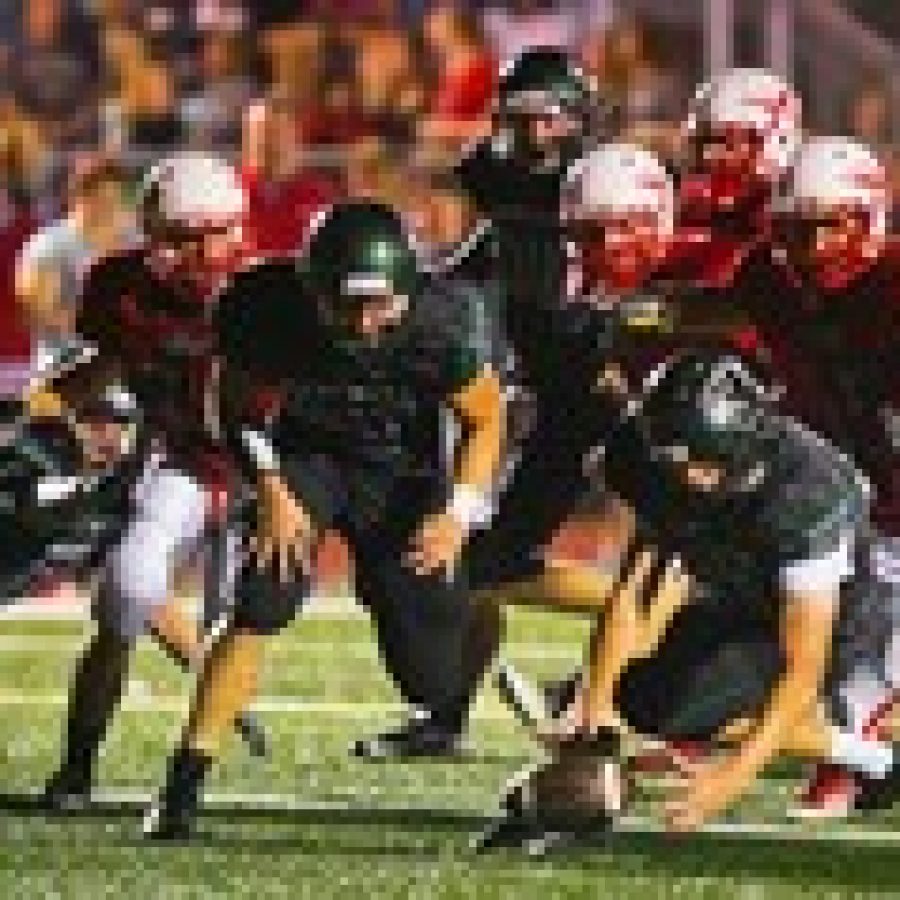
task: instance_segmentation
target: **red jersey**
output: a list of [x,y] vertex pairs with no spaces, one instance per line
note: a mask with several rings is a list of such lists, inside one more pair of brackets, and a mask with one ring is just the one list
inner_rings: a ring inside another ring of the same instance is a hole
[[336,187],[331,180],[316,174],[304,173],[276,182],[268,182],[256,171],[245,169],[241,175],[247,198],[246,239],[249,253],[264,256],[290,254],[298,249],[315,214],[336,199]]
[[138,399],[148,428],[180,465],[185,466],[207,482],[218,451],[205,429],[205,415],[214,349],[211,310],[214,294],[159,275],[149,263],[142,247],[109,256],[92,267],[84,283],[77,325],[79,334],[97,347],[101,360],[106,360],[121,373],[124,381]]
[[773,368],[785,387],[784,406],[792,414],[850,454],[872,481],[874,492],[873,521],[887,534],[900,536],[900,470],[891,431],[900,406],[900,249],[892,247],[881,259],[840,289],[830,291],[802,281],[787,267],[778,270],[782,285],[774,292],[754,298],[754,320],[761,347],[770,357]]

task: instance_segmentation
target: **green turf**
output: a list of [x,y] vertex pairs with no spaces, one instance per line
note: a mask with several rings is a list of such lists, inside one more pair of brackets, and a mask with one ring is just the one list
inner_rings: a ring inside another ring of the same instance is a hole
[[[835,842],[787,842],[770,838],[702,835],[676,843],[652,834],[617,834],[604,846],[543,862],[508,853],[476,859],[467,850],[467,840],[490,813],[505,778],[538,753],[488,690],[479,701],[472,730],[473,754],[463,762],[379,766],[350,760],[345,750],[351,739],[399,718],[398,699],[380,669],[366,620],[319,617],[303,620],[272,642],[261,694],[269,705],[288,700],[293,708],[261,713],[274,735],[273,759],[254,765],[237,744],[211,780],[212,803],[199,822],[197,839],[185,847],[148,847],[138,839],[139,803],[110,803],[85,815],[53,820],[11,805],[0,814],[0,897],[142,897],[441,898],[695,897],[760,898],[900,896],[900,846]],[[55,762],[67,677],[84,632],[77,624],[40,621],[4,621],[0,626],[0,785],[10,795],[37,789]],[[157,784],[189,691],[189,682],[148,644],[138,654],[124,708],[110,736],[101,771],[101,789],[108,792],[148,792]],[[519,612],[510,619],[508,655],[532,675],[562,673],[577,660],[584,627],[576,620]],[[790,773],[779,773],[748,798],[736,815],[746,821],[779,823]],[[900,827],[889,814],[850,827]]]

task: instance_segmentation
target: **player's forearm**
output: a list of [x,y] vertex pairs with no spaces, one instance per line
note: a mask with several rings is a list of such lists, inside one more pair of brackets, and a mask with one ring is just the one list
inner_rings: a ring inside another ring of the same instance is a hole
[[737,764],[749,778],[755,777],[782,749],[790,744],[789,738],[794,725],[802,720],[810,706],[815,700],[824,667],[824,660],[822,665],[804,665],[791,669],[780,678],[771,695],[765,710],[755,726],[737,748]]
[[500,469],[505,433],[505,409],[499,377],[491,372],[483,376],[457,398],[457,410],[461,416],[465,438],[459,452],[454,481],[457,486],[481,493],[488,493],[496,482]]
[[785,666],[770,694],[769,700],[757,723],[738,748],[739,764],[749,773],[754,774],[762,769],[787,743],[792,727],[803,718],[810,705],[815,699],[824,675],[831,643],[834,610],[826,603],[800,601],[787,604],[782,625],[782,642]]

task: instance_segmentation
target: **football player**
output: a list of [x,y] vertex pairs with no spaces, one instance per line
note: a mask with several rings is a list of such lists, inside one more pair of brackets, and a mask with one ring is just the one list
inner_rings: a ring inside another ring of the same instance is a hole
[[722,339],[736,348],[753,347],[754,335],[748,313],[756,299],[775,291],[770,252],[774,199],[790,170],[791,161],[802,139],[801,98],[784,80],[766,70],[738,68],[721,73],[698,89],[684,124],[685,157],[679,185],[677,209],[679,232],[678,270],[672,273],[684,285],[681,315],[709,328],[714,325]]
[[[867,147],[844,137],[812,137],[800,150],[784,197],[774,247],[782,285],[774,297],[758,297],[754,303],[753,318],[760,344],[784,388],[783,403],[789,410],[851,455],[874,484],[872,519],[880,537],[872,546],[871,566],[884,599],[895,595],[900,579],[900,469],[897,464],[897,414],[900,407],[900,375],[897,368],[900,309],[898,254],[887,228],[892,199],[884,166]],[[883,615],[890,605],[882,604],[868,616],[872,645],[862,654],[855,674],[842,685],[846,734],[838,737],[835,764],[845,755],[848,765],[822,766],[801,801],[800,812],[823,815],[845,813],[872,792],[870,783],[885,774],[884,757],[871,742],[867,757],[864,733],[874,733],[873,717],[888,718],[898,675],[892,643],[894,615]]]
[[643,577],[624,581],[650,590],[621,590],[614,595],[589,660],[585,714],[548,765],[510,794],[504,816],[487,831],[483,844],[544,842],[581,836],[579,830],[605,824],[621,795],[595,789],[610,782],[604,770],[617,740],[609,712],[614,709],[628,730],[656,740],[696,742],[706,747],[729,726],[743,725],[735,742],[689,769],[664,810],[671,829],[693,829],[737,800],[776,753],[796,746],[794,727],[804,719],[824,683],[829,661],[836,672],[854,655],[853,625],[856,602],[869,591],[865,570],[855,574],[854,561],[864,553],[868,484],[857,468],[830,443],[772,409],[767,392],[737,358],[695,353],[676,357],[649,376],[639,402],[629,404],[620,428],[606,440],[604,478],[633,510],[636,527],[624,560]]
[[710,246],[708,279],[712,282],[727,280],[753,245],[768,234],[775,191],[789,173],[792,160],[802,139],[801,122],[802,107],[800,97],[785,81],[764,69],[729,69],[700,87],[693,98],[684,126],[686,156],[679,188],[679,221],[686,226],[709,232],[720,239]]
[[[500,587],[520,598],[536,599],[545,590],[547,604],[565,604],[564,582],[571,570],[583,588],[589,570],[552,565],[544,553],[555,532],[595,491],[584,460],[616,418],[618,404],[610,400],[609,386],[627,392],[626,372],[661,336],[657,329],[662,299],[654,293],[654,275],[659,271],[673,236],[674,182],[653,154],[627,144],[611,144],[590,152],[570,175],[564,191],[563,220],[570,238],[567,275],[562,294],[544,305],[539,318],[533,310],[510,308],[505,319],[511,324],[532,316],[533,333],[526,344],[514,344],[517,376],[530,395],[533,410],[529,430],[517,449],[517,462],[497,500],[492,527],[470,546],[465,559],[467,576],[474,589]],[[598,597],[605,582],[598,571],[596,585]]]
[[[0,573],[0,603],[19,601],[46,575],[72,575],[90,570],[107,541],[113,540],[127,509],[127,493],[141,455],[140,416],[131,396],[113,388],[83,400],[76,409],[70,407],[64,416],[28,417],[20,404],[19,415],[7,422],[0,433],[0,488],[4,557]],[[45,357],[44,378],[61,377],[67,369],[58,355],[55,366],[49,367],[49,358]],[[76,359],[67,354],[69,366],[85,362],[88,353]]]
[[90,791],[98,750],[125,683],[129,656],[136,639],[148,629],[185,665],[198,663],[204,647],[196,623],[171,601],[179,573],[192,564],[210,517],[211,495],[221,484],[221,454],[208,434],[205,419],[212,355],[210,304],[214,289],[240,252],[240,224],[244,209],[243,194],[233,169],[216,157],[184,152],[163,159],[148,176],[141,205],[146,242],[106,257],[93,267],[83,285],[75,331],[98,352],[92,363],[75,371],[61,386],[62,396],[75,404],[113,384],[125,385],[139,403],[147,439],[142,469],[132,488],[130,508],[124,525],[103,556],[95,599],[96,631],[80,659],[74,679],[61,764],[45,788],[46,804],[53,809],[85,801]]
[[[598,493],[586,459],[617,416],[618,404],[608,391],[627,397],[633,383],[670,351],[678,324],[672,310],[670,260],[676,248],[674,180],[654,154],[633,145],[615,142],[590,151],[571,171],[563,192],[563,220],[570,248],[565,294],[557,303],[552,333],[556,342],[543,350],[547,368],[556,367],[557,379],[525,382],[536,388],[536,417],[505,492],[500,495],[492,529],[471,546],[469,556],[478,582],[503,584],[512,596],[552,605],[594,607],[610,584],[606,573],[543,556],[554,531],[573,513],[595,536],[610,530],[617,535],[627,522],[611,527],[608,502],[590,511],[582,509],[580,501]],[[518,696],[525,684],[507,664],[498,669],[498,684],[516,712],[528,714]],[[577,693],[577,677],[549,686],[547,703],[532,695],[538,706],[557,712]],[[534,580],[519,583],[511,591],[510,577]]]
[[[604,135],[610,110],[598,90],[561,50],[533,47],[508,64],[499,81],[491,136],[474,144],[457,164],[452,175],[455,184],[470,200],[480,220],[473,233],[448,262],[474,267],[480,276],[499,278],[512,303],[527,288],[537,297],[555,298],[564,275],[565,261],[559,226],[561,192],[570,166]],[[527,326],[512,332],[512,338],[526,338]]]
[[[394,210],[374,202],[337,204],[323,217],[299,260],[253,268],[235,278],[218,309],[228,432],[257,475],[256,532],[252,557],[241,573],[233,621],[208,656],[188,726],[169,766],[167,782],[144,827],[150,836],[167,839],[184,833],[192,820],[205,774],[220,751],[224,731],[251,694],[264,638],[288,624],[306,593],[305,564],[319,528],[335,528],[348,540],[354,557],[357,594],[374,616],[387,665],[407,700],[422,706],[442,732],[457,732],[477,681],[468,670],[466,617],[472,614],[465,589],[453,576],[470,533],[483,521],[502,458],[505,412],[489,317],[478,293],[425,278],[411,240]],[[282,382],[288,397],[270,439],[240,420],[242,381],[249,377]],[[450,462],[445,455],[445,416],[450,409],[460,422],[463,441]]]
[[[470,547],[469,580],[473,587],[484,588],[541,570],[534,554],[573,504],[571,482],[579,465],[577,448],[565,448],[584,416],[572,420],[572,426],[549,439],[548,433],[568,422],[565,412],[578,406],[559,378],[561,373],[590,372],[593,360],[582,358],[584,347],[576,350],[568,320],[579,316],[559,312],[559,302],[566,275],[566,246],[560,222],[561,191],[569,169],[601,131],[609,111],[597,91],[563,51],[535,47],[524,52],[504,69],[498,87],[492,136],[475,144],[454,169],[453,182],[471,201],[481,220],[472,235],[435,268],[486,285],[500,306],[500,329],[512,347],[519,373],[538,405],[538,424],[530,430],[527,447],[516,449],[530,475],[516,476],[503,493],[496,519],[505,523],[498,532],[491,531]],[[482,671],[490,662],[501,637],[500,607],[485,602],[466,645],[472,657],[472,672]],[[420,731],[400,729],[355,744],[357,755],[379,759],[418,750]],[[517,399],[511,406],[516,428],[530,414]],[[460,736],[449,733],[432,746],[452,748]]]

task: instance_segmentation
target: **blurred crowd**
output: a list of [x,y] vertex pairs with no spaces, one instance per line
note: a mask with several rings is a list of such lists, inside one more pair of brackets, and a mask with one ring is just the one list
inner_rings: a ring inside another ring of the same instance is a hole
[[[604,0],[474,2],[470,0],[272,0],[251,3],[238,0],[32,0],[0,18],[0,180],[18,198],[29,197],[43,219],[59,205],[73,157],[87,149],[102,148],[137,170],[144,161],[176,145],[230,152],[253,168],[324,170],[356,191],[397,192],[411,200],[403,167],[415,154],[451,153],[484,130],[499,65],[530,45],[560,46],[578,56],[617,96],[630,123],[650,123],[672,118],[693,84],[687,72],[682,79],[668,63],[679,56],[674,36],[667,34],[668,61],[645,29],[631,21],[605,27]],[[427,225],[453,236],[455,217],[451,203],[442,217],[417,195]]]
[[[619,128],[668,158],[677,151],[677,122],[700,77],[701,36],[667,25],[664,31],[646,22],[610,18],[608,0],[114,0],[31,0],[0,9],[0,277],[11,279],[9,260],[25,236],[66,209],[85,160],[100,154],[123,168],[126,188],[150,160],[175,146],[218,150],[239,161],[256,213],[256,242],[261,251],[279,251],[296,241],[312,210],[335,192],[374,196],[400,206],[436,246],[457,241],[471,222],[464,199],[418,173],[430,167],[421,163],[450,158],[488,129],[492,94],[501,63],[530,45],[565,47],[602,84],[620,112]],[[847,104],[847,128],[885,151],[890,148],[890,104],[886,88],[872,77]],[[0,305],[10,295],[0,284]]]

